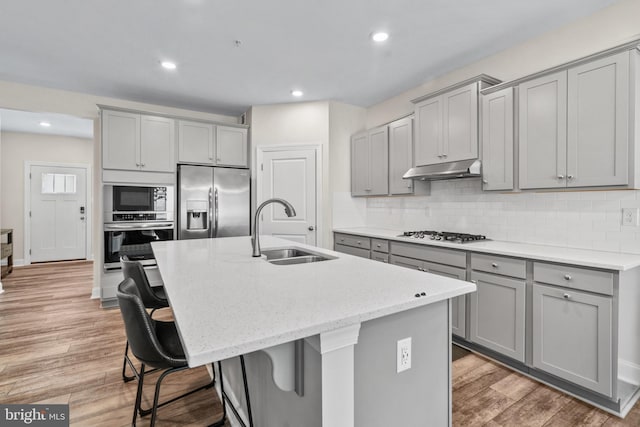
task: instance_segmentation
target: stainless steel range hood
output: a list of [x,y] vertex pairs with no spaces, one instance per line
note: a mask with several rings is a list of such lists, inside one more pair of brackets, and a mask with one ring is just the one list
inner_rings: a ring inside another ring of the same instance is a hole
[[423,166],[418,166],[411,169],[404,174],[403,179],[410,179],[426,181],[481,177],[481,162],[477,159],[466,160]]

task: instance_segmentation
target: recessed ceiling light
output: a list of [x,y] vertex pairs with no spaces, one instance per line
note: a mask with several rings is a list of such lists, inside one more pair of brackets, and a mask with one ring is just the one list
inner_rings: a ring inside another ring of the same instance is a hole
[[41,125],[39,126],[46,127],[50,127],[51,125],[51,123],[44,121],[43,121],[39,123]]
[[375,32],[377,33],[373,33],[371,37],[373,41],[378,42],[382,42],[386,41],[389,37],[389,34],[385,32]]
[[301,97],[303,94],[304,93],[300,90],[292,90],[291,92],[292,96],[297,97]]
[[177,68],[176,64],[174,62],[166,61],[162,61],[161,64],[164,68],[169,70],[173,70]]

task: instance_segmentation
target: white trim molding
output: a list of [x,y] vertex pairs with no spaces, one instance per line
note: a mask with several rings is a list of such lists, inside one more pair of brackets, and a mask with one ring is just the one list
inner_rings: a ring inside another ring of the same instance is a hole
[[322,363],[322,427],[354,427],[355,421],[355,415],[354,392],[355,388],[354,379],[354,347],[357,343],[359,335],[360,323],[335,330],[321,333],[319,340]]
[[618,361],[618,377],[628,383],[635,385],[640,385],[640,365],[620,359]]

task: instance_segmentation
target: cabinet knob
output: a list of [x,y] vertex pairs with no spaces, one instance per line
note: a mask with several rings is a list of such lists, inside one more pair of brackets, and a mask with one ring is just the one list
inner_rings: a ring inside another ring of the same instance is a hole
[[482,180],[483,184],[488,184],[488,180],[484,179]]
[[570,294],[565,293],[563,296],[563,298],[568,300],[569,299],[571,298]]
[[219,162],[222,160],[220,158],[216,158],[216,161]]
[[315,227],[314,229],[314,226],[309,226],[308,229],[310,231],[314,231]]
[[145,167],[145,164],[143,163],[141,163],[140,166]]
[[498,264],[494,262],[495,263],[493,263],[490,265],[494,268],[498,268]]
[[567,179],[569,180],[574,179],[574,176],[572,175],[567,175]]
[[139,167],[140,165],[140,163],[136,163],[136,166]]
[[419,271],[423,271],[425,270],[421,267],[417,267],[417,268]]
[[361,241],[357,241],[357,244],[360,245],[361,245]]
[[470,282],[474,284],[477,284],[477,280],[471,280]]
[[564,179],[564,175],[557,175],[557,178],[561,180]]
[[379,244],[375,245],[379,248],[381,248],[381,244]]
[[447,158],[447,156],[448,155],[444,154],[443,153],[442,158]]
[[564,279],[568,281],[572,280],[572,276],[568,274],[566,274],[565,276],[564,274]]

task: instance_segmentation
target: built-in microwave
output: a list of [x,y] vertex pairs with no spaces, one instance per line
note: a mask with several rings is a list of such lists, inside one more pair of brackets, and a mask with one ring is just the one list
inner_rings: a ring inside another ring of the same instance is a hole
[[128,221],[173,221],[175,205],[174,200],[174,186],[109,185],[105,185],[104,190],[104,223]]

